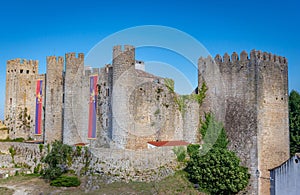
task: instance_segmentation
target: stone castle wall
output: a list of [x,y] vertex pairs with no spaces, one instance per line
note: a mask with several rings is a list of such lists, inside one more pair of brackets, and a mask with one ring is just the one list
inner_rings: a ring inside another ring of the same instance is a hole
[[79,53],[77,58],[74,53],[70,53],[66,54],[66,58],[65,81],[64,90],[65,94],[64,99],[64,109],[63,142],[71,145],[77,143],[82,142],[82,138],[80,132],[86,130],[88,127],[88,117],[82,118],[82,113],[88,114],[89,92],[89,88],[84,84],[87,82],[87,78],[85,78],[84,71],[84,55]]
[[[269,182],[264,178],[269,178],[268,173],[268,169],[278,165],[287,159],[289,155],[288,140],[288,109],[287,100],[288,96],[287,81],[287,63],[284,58],[275,56],[257,51],[252,51],[249,58],[247,52],[242,52],[239,57],[235,52],[230,57],[227,53],[222,57],[218,54],[213,61],[211,57],[199,59],[199,88],[204,81],[208,86],[207,96],[202,107],[203,111],[211,111],[216,114],[217,118],[223,122],[230,141],[229,148],[237,153],[241,159],[243,164],[250,168],[251,177],[250,181],[249,192],[252,193],[258,192],[262,194],[268,193],[269,187]],[[284,121],[275,122],[276,118],[280,118]]]
[[123,50],[121,46],[115,46],[113,49],[113,64],[112,62],[113,69],[113,73],[112,106],[112,139],[114,142],[113,147],[118,148],[126,148],[126,141],[128,133],[130,130],[130,122],[133,120],[130,120],[128,112],[129,112],[128,107],[128,98],[135,87],[136,82],[135,67],[135,49],[133,46],[125,45]]
[[110,65],[106,65],[105,67],[100,69],[99,79],[98,90],[98,110],[97,115],[98,121],[97,128],[98,126],[97,133],[97,137],[98,139],[96,140],[95,147],[109,147],[109,143],[111,142],[112,138],[112,103],[113,75],[112,66]]
[[[5,112],[5,123],[10,130],[9,133],[9,137],[13,139],[16,138],[21,137],[25,139],[31,138],[35,138],[34,132],[35,126],[35,112],[36,104],[35,100],[36,96],[36,81],[39,79],[43,80],[43,95],[45,91],[45,75],[38,75],[38,61],[31,60],[27,61],[27,60],[16,59],[14,60],[10,60],[7,62],[6,83],[6,89]],[[36,136],[37,139],[43,139],[39,137],[41,136]],[[26,109],[28,113],[24,114]],[[44,94],[43,97],[43,104],[44,102]]]
[[46,86],[46,100],[45,107],[45,129],[48,129],[45,133],[45,142],[50,143],[56,140],[62,141],[63,109],[63,97],[64,91],[63,87],[64,81],[63,75],[64,65],[64,59],[61,57],[49,56],[51,57],[47,57],[47,63]]
[[288,97],[288,72],[287,61],[285,58],[267,53],[263,53],[259,51],[254,52],[251,54],[256,56],[255,61],[259,69],[258,80],[259,85],[258,90],[258,96],[260,97],[258,101],[258,164],[258,169],[260,172],[260,177],[259,190],[261,194],[269,193],[270,185],[269,180],[265,179],[270,177],[270,173],[268,170],[280,165],[290,157],[289,152],[289,144]]

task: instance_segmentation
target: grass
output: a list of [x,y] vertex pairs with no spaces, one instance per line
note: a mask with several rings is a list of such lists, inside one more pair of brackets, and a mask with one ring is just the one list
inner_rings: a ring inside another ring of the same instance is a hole
[[12,195],[14,192],[14,190],[4,187],[0,187],[0,194],[7,195]]
[[[17,185],[18,187],[22,187],[33,190],[30,194],[50,194],[48,193],[54,194],[69,195],[74,194],[79,195],[88,194],[93,195],[104,194],[108,195],[113,194],[139,194],[148,195],[157,194],[161,195],[170,194],[184,194],[199,195],[203,194],[194,189],[192,184],[189,182],[185,176],[185,172],[179,171],[173,175],[166,178],[160,181],[147,183],[143,182],[131,182],[127,183],[123,182],[116,182],[109,184],[104,183],[99,181],[100,189],[93,191],[94,192],[85,193],[85,189],[82,187],[76,187],[66,188],[50,186],[50,184],[46,182],[37,175],[19,176],[11,177],[6,179],[0,180],[0,185],[2,186]],[[0,188],[0,195],[1,194],[10,194],[10,192],[5,193],[1,190],[10,190],[5,188]]]

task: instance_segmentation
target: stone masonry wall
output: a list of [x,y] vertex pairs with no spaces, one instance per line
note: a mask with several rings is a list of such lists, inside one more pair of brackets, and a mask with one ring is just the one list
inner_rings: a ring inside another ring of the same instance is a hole
[[84,74],[84,55],[79,53],[77,58],[74,53],[70,53],[66,55],[65,81],[64,92],[65,92],[64,101],[64,117],[63,130],[64,128],[63,135],[63,142],[70,145],[77,143],[82,142],[81,131],[87,131],[88,125],[88,111],[89,93],[89,89],[85,83],[88,81]]
[[[174,173],[175,170],[178,169],[179,165],[177,161],[176,156],[172,151],[173,147],[166,147],[132,151],[134,150],[122,150],[103,148],[82,148],[80,154],[76,153],[77,149],[73,147],[75,153],[74,153],[70,169],[75,171],[78,175],[89,174],[95,175],[96,174],[100,174],[109,178],[107,182],[120,181],[157,181]],[[40,145],[36,144],[16,143],[11,143],[8,142],[4,143],[0,143],[0,163],[1,171],[10,168],[14,168],[16,164],[34,173],[34,168],[45,165],[41,165],[41,158],[47,155],[47,148],[46,144],[41,150]],[[16,151],[13,163],[9,150],[12,146]]]
[[125,45],[123,50],[120,45],[113,48],[113,78],[112,101],[112,139],[115,143],[111,147],[122,148],[126,148],[126,140],[128,133],[129,128],[130,130],[129,123],[130,121],[128,113],[128,98],[131,92],[135,86],[135,74],[134,76],[135,70],[135,49],[133,46]]
[[[248,193],[261,194],[267,193],[269,189],[269,181],[263,178],[268,178],[267,172],[273,165],[282,163],[287,158],[288,150],[288,130],[287,101],[287,75],[285,63],[285,59],[264,53],[252,51],[249,59],[247,52],[242,52],[239,57],[235,52],[230,57],[227,53],[222,57],[218,54],[214,60],[210,57],[205,59],[199,58],[199,88],[204,81],[208,86],[207,97],[203,103],[202,110],[206,112],[211,111],[216,114],[218,120],[223,121],[228,136],[230,140],[229,148],[237,153],[241,159],[243,164],[248,167],[251,174],[250,184],[248,188]],[[280,63],[277,64],[276,60],[281,61],[283,71],[271,67],[280,67]],[[266,104],[266,98],[272,99],[271,104]],[[257,172],[263,173],[257,178]],[[276,111],[272,109],[278,108],[280,109]],[[276,118],[277,122],[272,118]]]
[[[6,84],[5,116],[5,123],[10,130],[9,133],[9,137],[13,139],[16,138],[21,137],[25,139],[32,138],[37,139],[41,139],[40,136],[35,137],[34,133],[35,125],[35,115],[36,101],[35,103],[36,95],[36,82],[39,78],[43,80],[43,94],[45,92],[44,87],[45,89],[44,75],[38,75],[38,61],[28,60],[15,59],[7,61]],[[25,118],[24,112],[27,108],[27,115]],[[44,95],[42,96],[44,104]]]
[[62,137],[63,127],[62,129],[63,121],[63,86],[64,82],[63,75],[64,63],[64,59],[61,57],[49,56],[51,57],[47,57],[47,64],[46,85],[46,89],[45,120],[45,129],[46,129],[44,142],[49,143],[53,142],[56,140],[62,141]]
[[284,58],[264,52],[256,51],[252,51],[251,54],[257,56],[255,59],[255,64],[257,64],[258,72],[257,78],[258,82],[258,94],[259,98],[258,103],[258,135],[259,133],[258,142],[258,169],[260,172],[260,177],[259,190],[260,194],[268,194],[270,191],[270,184],[268,178],[271,176],[268,170],[280,165],[289,158],[289,152],[288,105],[288,75],[287,60]]
[[171,92],[164,83],[164,79],[148,76],[148,79],[144,73],[143,77],[137,76],[137,83],[139,83],[132,92],[129,98],[128,105],[129,112],[130,128],[128,133],[126,149],[138,149],[147,148],[147,142],[159,140],[161,141],[170,140],[183,140],[183,133],[182,117],[174,100],[175,93]]
[[99,124],[97,126],[97,134],[96,147],[109,147],[109,143],[111,142],[112,136],[112,82],[112,77],[113,79],[112,70],[112,66],[107,64],[104,68],[100,69],[99,81],[98,90],[98,109],[97,116]]

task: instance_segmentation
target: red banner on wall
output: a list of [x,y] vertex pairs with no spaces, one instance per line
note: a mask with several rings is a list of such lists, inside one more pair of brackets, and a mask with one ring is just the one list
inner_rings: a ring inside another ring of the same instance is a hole
[[97,99],[98,91],[97,86],[98,76],[96,75],[92,76],[90,76],[90,92],[89,109],[89,114],[88,131],[88,139],[95,139],[96,137],[96,117]]
[[36,106],[35,123],[35,135],[41,135],[42,133],[42,82],[44,81],[40,80],[37,80],[36,85]]

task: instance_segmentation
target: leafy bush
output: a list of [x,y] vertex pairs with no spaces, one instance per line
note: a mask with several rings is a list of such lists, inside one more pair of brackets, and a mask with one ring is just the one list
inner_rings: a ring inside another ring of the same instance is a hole
[[187,146],[187,152],[189,156],[191,156],[197,153],[199,153],[200,145],[198,144],[191,144]]
[[186,156],[186,151],[184,147],[182,146],[177,146],[179,147],[175,147],[174,146],[173,151],[176,155],[177,156],[177,160],[180,162],[183,162],[185,160]]
[[199,183],[200,190],[213,194],[234,194],[245,188],[248,184],[250,176],[248,172],[248,168],[239,165],[240,161],[238,157],[232,152],[226,149],[220,148],[212,148],[205,156],[201,156],[200,153],[194,154],[191,158],[185,170],[188,174],[188,178],[194,183]]
[[48,166],[44,171],[43,169],[43,177],[46,179],[54,180],[56,178],[60,176],[67,171],[67,160],[71,155],[72,151],[72,147],[68,145],[64,144],[61,144],[63,143],[59,141],[55,141],[52,146],[52,148],[51,150],[43,160]]
[[12,163],[14,163],[14,156],[16,155],[16,151],[12,145],[9,149],[10,155],[11,153]]
[[51,181],[50,184],[51,186],[62,187],[75,187],[79,186],[81,182],[80,181],[77,177],[73,176],[61,176]]
[[211,194],[234,194],[245,188],[248,184],[250,176],[246,167],[240,166],[240,159],[235,154],[235,153],[227,149],[228,141],[226,133],[222,124],[216,121],[212,114],[205,114],[205,121],[201,123],[200,131],[204,144],[201,149],[196,145],[192,145],[188,146],[188,154],[190,155],[190,159],[185,170],[188,174],[189,180],[199,185],[201,191]]

